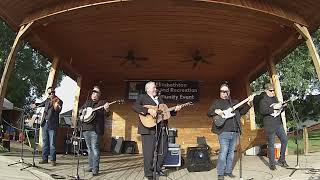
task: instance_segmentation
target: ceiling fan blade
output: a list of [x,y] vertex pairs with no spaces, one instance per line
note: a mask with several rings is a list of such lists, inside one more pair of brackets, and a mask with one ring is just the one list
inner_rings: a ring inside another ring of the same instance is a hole
[[208,64],[212,64],[212,63],[206,60],[202,60],[202,62]]
[[121,66],[125,65],[128,61],[124,60],[122,60],[124,61],[120,63],[120,67]]
[[140,60],[145,61],[143,60],[148,60],[148,58],[146,57],[135,57],[135,60]]
[[209,53],[211,54],[207,54],[207,55],[203,57],[205,59],[211,57],[215,55],[214,53]]
[[183,61],[179,61],[182,62],[193,62],[195,60],[181,60]]
[[111,57],[115,58],[124,58],[126,57],[115,55]]
[[195,68],[198,64],[199,63],[195,62],[193,64],[193,68]]

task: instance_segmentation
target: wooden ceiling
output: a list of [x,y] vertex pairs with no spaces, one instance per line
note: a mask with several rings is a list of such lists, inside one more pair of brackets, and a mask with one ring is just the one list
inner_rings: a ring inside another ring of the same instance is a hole
[[[198,79],[202,80],[213,79],[231,79],[261,71],[267,55],[282,56],[298,43],[298,34],[292,26],[294,22],[304,25],[314,31],[320,23],[320,15],[317,11],[320,7],[316,1],[308,0],[302,2],[298,0],[268,1],[251,1],[247,0],[217,1],[170,0],[156,1],[136,0],[120,2],[116,1],[80,0],[76,1],[40,0],[25,1],[15,0],[1,0],[0,5],[0,16],[16,31],[21,24],[35,20],[30,33],[27,38],[33,46],[52,56],[60,56],[63,62],[61,67],[68,73],[76,72],[84,76],[89,76],[94,79],[108,79],[112,80],[129,79]],[[148,57],[148,60],[139,62],[140,68],[129,63],[121,66],[122,61],[111,56],[120,55],[125,56],[129,50],[133,50],[137,56]],[[197,48],[203,55],[214,54],[207,59],[211,64],[202,63],[193,68],[193,62],[180,62],[192,59],[192,55]],[[288,6],[284,2],[288,2]]]

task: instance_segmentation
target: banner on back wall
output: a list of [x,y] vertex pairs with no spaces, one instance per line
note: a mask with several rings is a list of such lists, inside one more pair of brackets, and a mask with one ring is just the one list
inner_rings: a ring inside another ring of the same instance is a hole
[[[167,102],[183,102],[192,101],[194,102],[199,101],[199,82],[197,81],[181,80],[152,80],[156,83],[157,89],[161,91],[161,97]],[[136,100],[139,95],[145,93],[145,84],[150,81],[148,80],[127,80],[126,83],[127,88],[126,95],[127,99],[130,100]]]

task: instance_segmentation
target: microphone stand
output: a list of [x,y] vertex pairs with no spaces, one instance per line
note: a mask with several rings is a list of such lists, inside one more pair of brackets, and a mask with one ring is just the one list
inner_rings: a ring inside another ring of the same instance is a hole
[[[23,147],[24,145],[24,140],[22,137],[21,147],[20,160],[17,162],[10,164],[7,165],[10,166],[21,163],[22,165],[26,164],[24,165],[30,166],[30,164],[25,162],[23,156],[24,158],[24,151]],[[21,132],[22,130],[21,134],[22,132],[24,137],[25,129],[25,123],[26,113],[24,109],[23,112],[20,118],[21,126]],[[23,168],[19,169],[21,170],[25,169]],[[10,124],[9,125],[10,127]],[[9,140],[10,142],[10,139]]]
[[301,168],[299,165],[299,157],[298,138],[302,135],[298,132],[301,130],[301,121],[296,110],[295,109],[293,103],[293,101],[289,101],[291,102],[292,110],[290,107],[289,109],[293,118],[296,119],[296,132],[295,136],[296,150],[296,166],[294,167],[288,167],[285,169],[292,169],[292,171],[290,175],[288,176],[290,177],[298,170],[317,170],[319,171],[320,169],[310,168]]
[[39,166],[37,166],[35,165],[35,161],[36,145],[37,143],[36,142],[38,135],[37,137],[38,123],[40,112],[36,112],[35,122],[33,122],[37,125],[36,126],[34,129],[34,140],[33,153],[33,157],[32,164],[28,164],[27,167],[25,167],[19,170],[22,170],[30,167],[34,167],[44,169],[46,169]]
[[[79,172],[80,160],[80,150],[82,147],[82,139],[83,129],[83,125],[82,123],[84,119],[84,116],[82,116],[82,118],[78,120],[73,133],[75,137],[77,135],[77,131],[78,127],[80,129],[79,132],[80,133],[79,138],[78,148],[77,155],[77,165],[76,176],[73,178],[76,180],[80,180]],[[86,104],[88,102],[89,96],[89,92],[88,92],[86,100]],[[74,148],[74,153],[75,151],[75,143],[73,142]],[[83,110],[82,113],[84,113]],[[73,141],[74,141],[75,140],[71,140]]]
[[[160,133],[158,131],[158,125],[157,121],[159,117],[159,115],[161,115],[159,110],[160,102],[159,102],[157,106],[157,115],[155,119],[155,125],[156,123],[155,130],[155,140],[153,156],[153,180],[156,180],[157,169],[158,157],[158,149],[159,139],[159,135]],[[162,113],[162,117],[163,119],[163,115]]]
[[[236,121],[237,125],[238,125],[238,129],[237,129],[239,133],[238,140],[238,145],[240,146],[239,161],[239,179],[242,180],[243,180],[242,173],[242,154],[241,139],[242,132],[241,128],[240,123],[235,117],[236,116],[233,116],[233,120]],[[232,109],[232,102],[230,94],[228,94],[229,98],[229,102]]]

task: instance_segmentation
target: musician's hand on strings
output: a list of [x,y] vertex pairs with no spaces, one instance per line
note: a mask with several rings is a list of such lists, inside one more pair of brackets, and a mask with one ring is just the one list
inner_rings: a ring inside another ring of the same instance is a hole
[[109,109],[109,103],[106,103],[104,106],[105,111],[108,111]]
[[32,109],[35,109],[36,108],[36,104],[34,103],[32,103],[31,106]]
[[178,105],[176,106],[174,111],[176,111],[176,112],[180,110],[181,110],[182,106],[180,105]]
[[277,110],[281,109],[282,105],[282,103],[277,103],[272,107],[276,110]]
[[214,112],[219,115],[222,116],[223,115],[223,111],[220,109],[216,109]]
[[151,109],[148,109],[148,113],[153,117],[155,118],[157,115],[157,111],[153,109],[149,108]]
[[247,104],[250,106],[252,106],[252,103],[254,99],[254,96],[253,95],[249,96],[249,98]]

